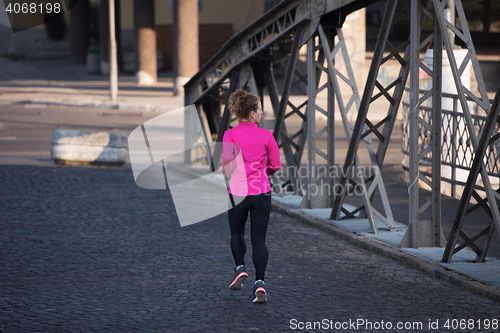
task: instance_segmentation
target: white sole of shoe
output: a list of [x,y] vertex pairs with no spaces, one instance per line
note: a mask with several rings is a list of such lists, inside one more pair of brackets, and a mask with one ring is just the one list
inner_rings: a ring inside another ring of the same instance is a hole
[[253,301],[255,303],[263,303],[267,302],[267,299],[265,290],[263,291],[259,291],[260,287],[255,293],[255,297]]
[[248,278],[248,277],[247,273],[241,273],[233,280],[234,281],[230,284],[229,289],[234,291],[237,290],[241,290],[243,286],[243,282],[247,280]]

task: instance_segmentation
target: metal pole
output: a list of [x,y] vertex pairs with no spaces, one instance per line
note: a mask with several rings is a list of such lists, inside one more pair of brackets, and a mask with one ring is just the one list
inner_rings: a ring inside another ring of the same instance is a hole
[[110,96],[112,101],[116,101],[118,92],[118,80],[117,57],[117,51],[115,31],[115,11],[114,0],[109,0],[109,20],[110,30],[109,28],[110,36]]
[[[328,113],[327,124],[328,128],[327,133],[327,172],[329,173],[334,170],[335,166],[335,104],[335,100],[333,84],[333,81],[329,74],[328,79]],[[328,193],[328,207],[333,207],[333,190],[335,183],[334,177],[330,177],[327,175],[329,189],[333,189]],[[334,43],[332,40],[332,44]]]
[[443,247],[445,244],[444,236],[442,233],[441,188],[441,153],[442,149],[441,145],[442,127],[442,60],[443,46],[442,35],[436,18],[434,24],[434,39],[433,43],[434,47],[433,56],[433,80],[432,87],[433,91],[432,106],[432,143],[432,188],[431,226],[428,231],[430,235],[429,239],[423,241],[427,246],[432,239],[432,247]]
[[409,199],[410,203],[409,208],[409,222],[410,242],[409,247],[417,247],[417,227],[419,219],[418,206],[419,208],[419,192],[418,188],[419,168],[419,154],[418,150],[419,130],[419,112],[418,108],[419,96],[419,64],[420,18],[420,0],[411,0],[411,25],[410,64],[410,112],[408,116],[410,124],[409,133]]
[[308,145],[308,154],[307,177],[307,196],[308,208],[312,210],[312,202],[311,189],[316,177],[315,176],[316,161],[315,156],[315,138],[316,134],[315,123],[316,85],[316,78],[315,53],[314,49],[315,43],[315,36],[313,35],[307,43],[307,59],[308,91],[307,117],[308,131],[307,137]]

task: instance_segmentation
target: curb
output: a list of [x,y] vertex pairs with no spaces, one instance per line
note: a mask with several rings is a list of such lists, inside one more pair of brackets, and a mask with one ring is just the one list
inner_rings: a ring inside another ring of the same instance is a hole
[[273,211],[287,215],[299,219],[301,222],[332,234],[342,239],[367,250],[374,253],[380,254],[392,259],[396,260],[405,265],[459,286],[496,302],[500,302],[500,289],[491,286],[462,274],[441,266],[433,262],[420,258],[378,241],[358,234],[353,231],[331,224],[325,221],[307,214],[298,209],[291,208],[284,204],[273,200],[272,205]]
[[167,106],[163,106],[151,104],[140,104],[124,103],[116,102],[118,103],[108,102],[101,103],[97,102],[75,102],[53,101],[31,100],[21,100],[23,101],[13,102],[13,104],[20,104],[43,105],[52,105],[72,107],[98,108],[107,109],[111,109],[127,111],[134,111],[157,112],[165,112],[173,110],[178,107]]

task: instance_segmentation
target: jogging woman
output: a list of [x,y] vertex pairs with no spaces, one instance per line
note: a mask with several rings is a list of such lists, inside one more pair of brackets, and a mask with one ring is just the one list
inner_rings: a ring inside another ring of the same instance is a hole
[[277,171],[281,166],[279,149],[270,131],[258,127],[263,112],[261,102],[258,96],[239,89],[230,95],[228,108],[239,119],[239,125],[225,132],[223,139],[222,165],[226,179],[230,179],[229,192],[234,206],[228,211],[228,215],[231,234],[230,244],[236,267],[235,276],[229,287],[232,291],[242,289],[242,284],[248,277],[245,267],[246,242],[244,237],[245,225],[248,216],[250,213],[251,228],[252,258],[255,269],[255,282],[253,290],[253,303],[267,302],[266,291],[264,286],[265,272],[268,260],[268,252],[265,242],[270,213],[271,201],[271,188],[268,175]]

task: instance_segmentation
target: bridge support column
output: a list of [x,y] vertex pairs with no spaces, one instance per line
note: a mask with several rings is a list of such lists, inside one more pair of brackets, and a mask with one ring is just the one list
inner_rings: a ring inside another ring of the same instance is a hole
[[199,71],[199,66],[198,9],[198,0],[174,0],[174,76],[175,80],[174,85],[174,94],[178,95],[183,93],[183,86]]
[[156,41],[156,35],[154,11],[154,0],[134,0],[134,23],[135,37],[136,71],[135,75],[136,81],[139,85],[150,85],[157,82]]
[[[70,11],[70,18],[71,22],[70,29],[70,59],[72,63],[85,63],[88,49],[90,44],[90,26],[89,22],[90,16],[90,7],[89,0],[82,0]],[[72,0],[72,4],[77,1]]]
[[100,69],[102,74],[109,74],[109,54],[110,56],[109,47],[109,0],[100,0],[100,20],[99,24],[100,32]]

